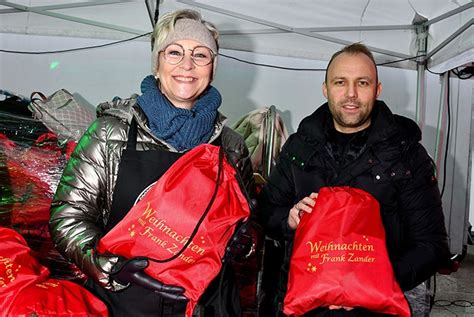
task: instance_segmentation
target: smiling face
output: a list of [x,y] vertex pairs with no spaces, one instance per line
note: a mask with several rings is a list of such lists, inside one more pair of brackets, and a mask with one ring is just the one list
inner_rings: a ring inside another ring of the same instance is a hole
[[175,42],[181,45],[185,50],[185,55],[182,61],[175,65],[170,64],[165,61],[163,51],[159,55],[159,61],[157,75],[159,79],[161,91],[170,101],[175,107],[187,109],[192,109],[195,102],[206,88],[210,85],[213,67],[213,62],[205,66],[199,66],[195,65],[191,57],[191,51],[198,46],[202,46],[202,44],[193,40],[180,40]]
[[336,130],[343,133],[354,133],[362,130],[366,128],[370,125],[370,117],[374,104],[382,89],[381,84],[377,82],[376,67],[369,57],[362,53],[354,54],[342,53],[333,60],[327,71],[327,80],[323,85],[323,94],[327,99]]

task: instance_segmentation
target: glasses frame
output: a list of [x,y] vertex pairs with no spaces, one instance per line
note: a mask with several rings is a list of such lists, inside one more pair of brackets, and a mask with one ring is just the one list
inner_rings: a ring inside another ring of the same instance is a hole
[[[164,61],[171,65],[177,65],[182,62],[185,56],[185,54],[186,50],[191,51],[191,55],[190,56],[192,61],[194,65],[202,67],[207,66],[213,63],[216,55],[212,50],[205,46],[201,45],[197,46],[192,49],[186,49],[181,45],[177,43],[171,43],[166,46],[166,47],[159,51],[159,53],[163,53]],[[194,50],[198,48],[204,48],[208,50],[211,56],[209,63],[201,65],[202,64],[198,64],[194,58]],[[171,45],[175,45],[180,47],[182,50],[183,54],[180,60],[176,62],[170,62],[167,58],[165,52]]]

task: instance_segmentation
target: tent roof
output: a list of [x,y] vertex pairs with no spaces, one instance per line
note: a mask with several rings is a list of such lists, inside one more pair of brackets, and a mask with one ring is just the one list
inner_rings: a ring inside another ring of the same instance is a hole
[[[427,29],[426,58],[430,67],[440,72],[474,62],[474,37],[472,33],[474,6],[473,0],[409,0],[397,1],[375,0],[208,0],[163,0],[159,5],[160,14],[181,8],[192,8],[201,12],[206,19],[216,24],[221,33],[221,48],[242,50],[266,54],[322,60],[328,60],[333,53],[345,44],[361,41],[372,49],[378,63],[411,58],[419,54],[419,43],[415,40]],[[110,39],[123,39],[151,32],[157,1],[72,0],[68,1],[50,0],[0,0],[0,32]],[[399,67],[416,67],[415,62],[401,62],[393,65]]]

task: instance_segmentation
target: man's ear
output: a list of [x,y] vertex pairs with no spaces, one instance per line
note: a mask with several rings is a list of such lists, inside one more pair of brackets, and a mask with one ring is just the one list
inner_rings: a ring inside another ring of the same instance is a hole
[[380,82],[377,83],[376,92],[376,99],[378,98],[382,91],[382,83]]
[[322,86],[322,90],[323,94],[327,100],[327,87],[326,82],[323,82]]

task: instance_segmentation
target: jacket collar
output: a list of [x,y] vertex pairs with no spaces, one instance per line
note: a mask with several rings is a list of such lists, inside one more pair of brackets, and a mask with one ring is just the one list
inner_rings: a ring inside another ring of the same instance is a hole
[[[383,101],[377,100],[374,105],[372,114],[371,131],[367,140],[368,145],[379,143],[398,134],[407,141],[418,142],[421,138],[421,132],[415,122],[407,118],[393,114],[388,107]],[[305,141],[311,144],[320,143],[325,144],[328,138],[330,129],[334,129],[334,125],[328,104],[327,102],[309,116],[302,120],[297,131]]]
[[[303,169],[310,164],[311,158],[321,150],[321,146],[326,147],[330,136],[330,132],[334,127],[331,114],[327,103],[325,103],[313,113],[302,120],[295,135],[290,137],[293,141],[288,144],[287,149],[287,153],[288,159],[298,166]],[[407,145],[421,141],[421,132],[416,123],[412,120],[392,113],[384,102],[380,101],[375,102],[371,128],[368,132],[366,148],[378,143],[391,139],[397,138],[398,141]]]

